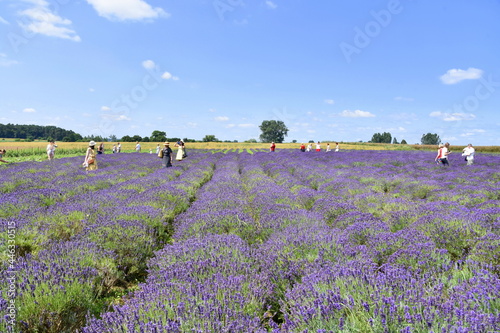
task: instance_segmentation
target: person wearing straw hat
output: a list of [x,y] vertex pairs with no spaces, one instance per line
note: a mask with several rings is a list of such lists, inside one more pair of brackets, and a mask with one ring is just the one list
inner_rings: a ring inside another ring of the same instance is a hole
[[171,150],[169,142],[165,142],[164,145],[164,147],[161,152],[162,158],[162,163],[164,167],[172,167],[173,153],[172,148]]
[[98,170],[97,169],[97,165],[95,147],[96,143],[93,141],[89,141],[89,146],[86,153],[85,159],[82,166],[86,167],[86,171]]

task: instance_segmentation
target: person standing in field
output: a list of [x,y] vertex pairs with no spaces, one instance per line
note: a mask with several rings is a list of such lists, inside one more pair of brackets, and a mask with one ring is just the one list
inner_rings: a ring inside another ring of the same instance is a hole
[[3,160],[3,155],[7,154],[6,153],[6,150],[4,149],[2,150],[0,150],[0,162],[6,163],[10,163],[10,162]]
[[116,145],[113,145],[112,149],[112,153],[115,154],[117,151]]
[[328,142],[327,145],[326,152],[330,152],[331,151],[330,146],[330,145]]
[[137,140],[135,148],[136,152],[140,153],[141,151],[141,146],[139,142]]
[[162,163],[164,167],[169,168],[167,167],[172,167],[173,156],[173,152],[170,146],[169,142],[166,142],[165,141],[163,150],[160,152],[159,153],[162,158]]
[[161,147],[160,148],[160,144],[157,144],[156,150],[156,154],[158,155],[160,151]]
[[340,151],[339,150],[339,143],[336,143],[335,153],[336,152]]
[[53,140],[49,142],[46,149],[48,158],[50,161],[54,159],[55,153],[55,152],[57,145],[55,145],[55,143]]
[[472,144],[469,143],[468,146],[463,149],[463,154],[461,155],[465,157],[465,161],[467,161],[467,165],[472,165],[474,160],[475,149],[473,148]]
[[310,142],[307,147],[307,150],[305,151],[310,152],[312,149],[312,145]]
[[176,156],[176,160],[181,162],[184,157],[184,149],[185,145],[183,141],[181,140],[180,140],[174,145],[179,148],[178,149]]
[[118,142],[117,147],[117,153],[120,153],[121,151],[121,144],[122,143]]
[[98,154],[103,154],[104,150],[104,145],[102,141],[101,144],[99,146],[98,150]]
[[87,171],[97,170],[97,165],[95,147],[96,143],[93,141],[89,141],[89,146],[87,150],[83,164],[84,168],[85,166]]
[[321,145],[319,140],[316,145],[316,152],[320,152],[321,150]]
[[436,157],[435,160],[438,164],[442,164],[444,166],[449,166],[449,163],[447,157],[451,152],[448,150],[449,144],[450,143],[445,143],[447,144],[439,144],[438,149],[439,147],[438,152]]
[[301,152],[305,152],[305,148],[306,149],[304,144],[302,143],[300,147]]
[[270,152],[274,152],[276,147],[275,143],[273,141],[270,146]]

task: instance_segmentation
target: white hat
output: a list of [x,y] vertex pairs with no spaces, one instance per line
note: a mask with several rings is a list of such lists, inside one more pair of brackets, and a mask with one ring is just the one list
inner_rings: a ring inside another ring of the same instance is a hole
[[94,146],[97,144],[93,141],[90,141],[89,144],[89,146]]

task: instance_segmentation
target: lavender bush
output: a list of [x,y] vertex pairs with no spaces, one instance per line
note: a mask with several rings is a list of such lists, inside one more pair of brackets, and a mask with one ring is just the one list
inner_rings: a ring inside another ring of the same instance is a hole
[[51,162],[29,162],[2,166],[0,184],[0,230],[1,266],[0,331],[18,332],[464,332],[500,332],[500,195],[499,155],[478,155],[473,166],[467,166],[457,157],[450,156],[449,169],[433,164],[433,152],[349,151],[323,153],[280,150],[272,154],[264,151],[191,151],[189,158],[164,169],[156,155],[131,153],[99,156],[99,170],[87,173],[81,166],[81,158],[65,158]]

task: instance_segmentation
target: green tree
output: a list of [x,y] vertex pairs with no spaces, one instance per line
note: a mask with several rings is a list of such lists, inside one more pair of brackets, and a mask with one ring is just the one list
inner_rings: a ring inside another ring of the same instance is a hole
[[253,138],[246,140],[243,142],[248,143],[257,143],[257,140]]
[[434,134],[428,133],[427,134],[423,134],[421,138],[421,144],[426,145],[436,145],[441,143],[441,139],[439,138],[438,134]]
[[134,135],[133,137],[132,135],[132,140],[137,142],[140,141],[138,142],[142,141],[142,137],[138,135]]
[[150,141],[153,142],[165,142],[166,140],[166,132],[157,130],[154,130],[151,135],[150,137]]
[[287,135],[288,129],[283,121],[270,120],[266,120],[259,126],[262,132],[260,136],[261,142],[271,142],[282,143]]
[[373,134],[372,138],[370,142],[375,143],[391,143],[392,137],[390,133],[386,132],[382,133],[377,133]]
[[220,141],[214,136],[216,135],[207,135],[201,140],[204,142],[216,142]]
[[392,143],[393,144],[399,144],[399,143],[396,138],[397,137],[394,137]]
[[406,145],[407,144],[406,140],[403,139],[401,142],[401,144],[405,144]]
[[125,142],[132,142],[134,141],[133,138],[127,135],[125,135],[125,137],[124,135],[120,141]]

